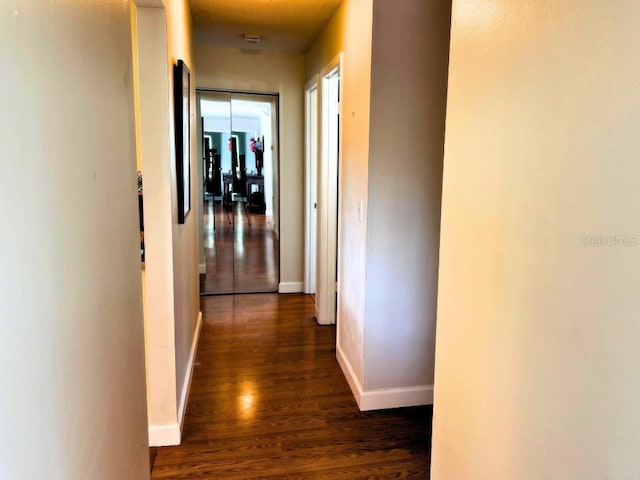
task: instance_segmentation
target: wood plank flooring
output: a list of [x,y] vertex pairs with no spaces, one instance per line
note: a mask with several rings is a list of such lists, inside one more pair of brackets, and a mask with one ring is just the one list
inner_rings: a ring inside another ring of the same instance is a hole
[[151,479],[429,479],[431,407],[421,407],[360,413],[335,358],[335,339],[331,328],[318,326],[313,317],[313,303],[310,296],[264,294],[254,295],[203,297],[201,301],[204,320],[186,417],[182,446],[157,449]]
[[250,211],[251,225],[249,225],[246,214],[241,202],[235,202],[232,212],[227,213],[220,204],[214,206],[212,199],[204,202],[204,244],[206,267],[206,274],[200,275],[200,293],[218,293],[277,292],[279,281],[279,244],[267,216]]

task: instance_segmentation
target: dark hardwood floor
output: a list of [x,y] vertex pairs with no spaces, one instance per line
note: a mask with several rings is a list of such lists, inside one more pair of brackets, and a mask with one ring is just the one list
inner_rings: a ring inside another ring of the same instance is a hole
[[151,479],[429,479],[431,407],[421,407],[360,413],[335,358],[335,338],[331,328],[318,326],[313,317],[313,302],[308,295],[253,295],[202,297],[201,303],[204,319],[186,416],[182,446],[157,448]]
[[235,202],[232,211],[226,212],[220,204],[214,206],[213,200],[207,200],[204,205],[204,243],[206,266],[206,274],[200,275],[200,293],[214,293],[278,292],[279,279],[279,247],[278,240],[266,216],[258,213],[249,212],[251,223],[250,226],[242,202]]

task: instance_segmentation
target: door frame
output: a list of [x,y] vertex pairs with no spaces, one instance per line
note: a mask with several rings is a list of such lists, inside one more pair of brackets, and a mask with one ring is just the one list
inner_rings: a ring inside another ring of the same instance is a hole
[[[317,227],[318,179],[318,160],[320,153],[319,131],[321,114],[319,75],[314,75],[305,86],[305,254],[304,277],[304,294],[316,294],[317,260],[317,249],[318,231]],[[315,113],[312,107],[312,95],[315,91]]]
[[[338,246],[340,217],[339,213],[340,169],[342,153],[342,123],[341,104],[343,97],[343,53],[341,52],[320,71],[320,87],[321,107],[320,137],[321,152],[319,166],[318,210],[318,246],[316,312],[316,319],[319,324],[335,324],[338,318],[339,296],[338,272],[340,267]],[[330,79],[336,75],[340,75],[338,98],[334,113],[338,115],[337,129],[338,137],[336,146],[338,155],[330,155],[329,112],[331,107],[328,91]]]

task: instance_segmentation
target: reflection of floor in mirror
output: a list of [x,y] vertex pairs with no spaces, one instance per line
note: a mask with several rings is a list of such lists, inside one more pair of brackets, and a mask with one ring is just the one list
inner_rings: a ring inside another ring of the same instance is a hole
[[[212,200],[206,199],[204,206],[204,244],[206,267],[206,274],[200,274],[200,293],[211,293],[277,292],[279,280],[279,244],[270,222],[270,217],[249,211],[252,226],[248,224],[246,212],[241,202],[235,202],[232,211],[227,212],[220,204],[214,205]],[[215,214],[215,229],[213,228]]]

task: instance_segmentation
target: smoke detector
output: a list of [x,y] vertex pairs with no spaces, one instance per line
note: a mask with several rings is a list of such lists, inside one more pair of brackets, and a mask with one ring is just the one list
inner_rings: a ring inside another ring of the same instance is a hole
[[262,37],[258,35],[255,35],[248,34],[244,35],[244,42],[253,45],[257,45],[261,43]]

